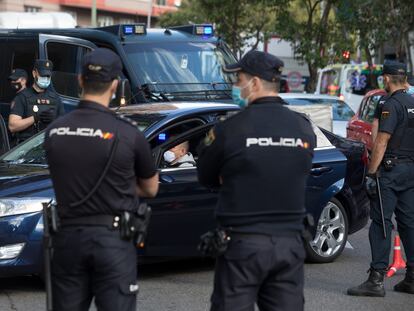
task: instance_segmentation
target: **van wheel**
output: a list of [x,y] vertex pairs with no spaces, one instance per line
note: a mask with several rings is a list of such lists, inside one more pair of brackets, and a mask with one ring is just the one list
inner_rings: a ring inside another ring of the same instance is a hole
[[348,221],[346,212],[340,201],[333,197],[325,206],[320,215],[313,240],[306,244],[305,246],[307,253],[307,260],[311,262],[320,263],[326,263],[334,261],[342,252],[346,245],[348,234]]

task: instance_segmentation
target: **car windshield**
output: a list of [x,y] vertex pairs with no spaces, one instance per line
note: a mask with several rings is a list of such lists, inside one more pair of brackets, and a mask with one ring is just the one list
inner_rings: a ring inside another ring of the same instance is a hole
[[231,88],[232,76],[223,73],[222,68],[226,65],[236,62],[235,58],[231,54],[224,44],[218,44],[207,42],[153,42],[149,43],[127,44],[124,47],[128,59],[140,80],[142,89],[152,94],[162,94],[162,98],[170,100],[182,100],[191,96],[192,99],[198,99],[197,97],[212,99],[225,97],[230,98],[231,94]]
[[[5,162],[13,164],[43,165],[47,165],[45,153],[43,146],[45,136],[45,132],[41,132],[22,143],[17,146],[5,154],[0,157],[0,162]],[[160,117],[155,117],[152,115],[141,115],[135,116],[129,116],[137,123],[137,127],[140,131],[144,132],[146,129],[160,120]]]
[[13,164],[24,164],[45,165],[47,164],[44,150],[43,146],[44,136],[44,132],[43,132],[36,135],[22,143],[17,146],[13,149],[7,153],[0,157],[0,162],[9,162]]
[[309,98],[283,98],[287,103],[291,105],[311,105],[324,104],[328,104],[332,105],[333,117],[333,121],[347,121],[353,117],[354,113],[350,107],[344,102],[339,100],[331,99],[321,99],[317,98],[313,99]]

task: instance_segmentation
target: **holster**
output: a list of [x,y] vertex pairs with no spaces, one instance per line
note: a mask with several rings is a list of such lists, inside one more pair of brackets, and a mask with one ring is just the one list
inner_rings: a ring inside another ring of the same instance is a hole
[[120,230],[121,238],[129,241],[133,240],[136,246],[140,248],[143,248],[149,225],[152,212],[152,208],[145,203],[139,203],[138,209],[136,213],[132,213],[125,211],[122,212],[120,222]]
[[208,232],[204,234],[200,237],[201,240],[198,246],[198,250],[205,256],[213,257],[217,257],[225,253],[231,240],[230,236],[226,230],[220,228],[216,228],[216,229]]
[[54,201],[52,201],[48,203],[47,207],[44,211],[44,217],[47,217],[47,222],[49,226],[49,230],[50,234],[54,234],[58,232],[60,227],[60,222],[57,211],[57,203]]

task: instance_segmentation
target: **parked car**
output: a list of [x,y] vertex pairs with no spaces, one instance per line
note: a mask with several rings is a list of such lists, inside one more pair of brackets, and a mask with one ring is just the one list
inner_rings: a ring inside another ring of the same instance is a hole
[[320,104],[332,106],[332,130],[334,134],[344,137],[346,137],[346,127],[349,121],[354,115],[353,111],[344,101],[337,98],[338,97],[323,95],[306,94],[292,93],[280,94],[280,96],[290,105],[320,105]]
[[357,112],[351,119],[348,123],[346,130],[347,134],[346,136],[347,138],[362,142],[364,143],[369,151],[372,150],[372,146],[373,144],[371,136],[372,134],[372,124],[375,110],[381,98],[387,94],[385,90],[381,89],[377,89],[369,92],[365,95],[361,103]]
[[[150,143],[160,174],[160,189],[157,198],[146,200],[154,209],[145,248],[137,250],[144,260],[153,260],[157,257],[176,257],[199,256],[196,246],[201,234],[215,227],[214,211],[217,199],[216,193],[200,185],[197,178],[196,167],[174,168],[168,167],[162,156],[165,151],[184,141],[189,141],[190,150],[197,162],[197,146],[217,119],[230,112],[237,112],[238,106],[230,104],[204,103],[195,104],[181,103],[162,103],[127,106],[119,109],[119,113],[124,114],[135,120],[139,129],[143,131]],[[306,201],[307,211],[313,215],[318,224],[313,230],[313,239],[306,245],[309,259],[318,262],[330,262],[340,255],[345,246],[348,234],[352,234],[365,226],[368,219],[369,204],[363,187],[366,165],[366,150],[362,143],[350,141],[315,127],[318,142],[313,161],[313,165],[307,186]],[[42,272],[42,254],[41,243],[43,228],[41,203],[55,198],[43,148],[44,131],[31,138],[0,157],[0,276],[6,276],[28,274],[38,274]]]

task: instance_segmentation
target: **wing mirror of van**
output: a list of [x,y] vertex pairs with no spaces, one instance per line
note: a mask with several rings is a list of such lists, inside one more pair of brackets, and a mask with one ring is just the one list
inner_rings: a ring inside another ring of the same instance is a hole
[[118,84],[117,90],[115,94],[115,97],[111,100],[110,107],[115,107],[124,106],[130,104],[130,101],[132,97],[131,87],[128,79],[120,79],[119,83]]

